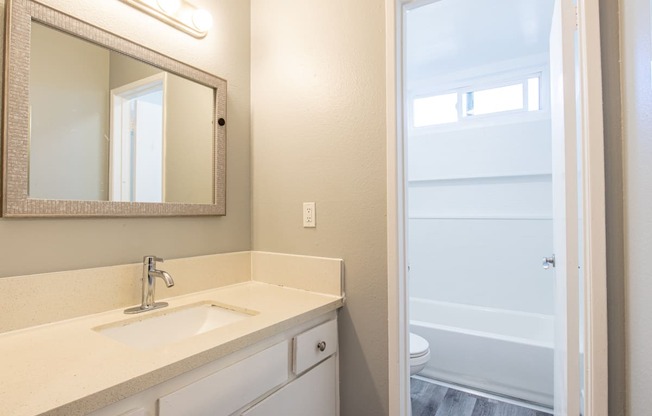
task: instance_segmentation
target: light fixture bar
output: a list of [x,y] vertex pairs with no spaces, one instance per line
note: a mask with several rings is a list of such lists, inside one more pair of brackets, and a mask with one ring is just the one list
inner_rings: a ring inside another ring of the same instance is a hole
[[[178,0],[178,7],[174,7],[176,2],[162,2],[158,0],[121,0],[121,1],[150,15],[173,27],[199,39],[204,38],[207,34],[212,22],[212,18],[207,11],[198,8],[184,0]],[[167,5],[172,3],[172,6]]]

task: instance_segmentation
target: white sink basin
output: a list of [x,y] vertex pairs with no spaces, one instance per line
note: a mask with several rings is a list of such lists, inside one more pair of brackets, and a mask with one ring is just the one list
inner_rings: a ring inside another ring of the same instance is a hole
[[213,330],[248,318],[258,313],[254,311],[244,310],[213,302],[204,302],[168,310],[159,310],[148,316],[148,312],[144,312],[142,316],[117,323],[94,328],[96,332],[132,347],[143,349],[162,346]]

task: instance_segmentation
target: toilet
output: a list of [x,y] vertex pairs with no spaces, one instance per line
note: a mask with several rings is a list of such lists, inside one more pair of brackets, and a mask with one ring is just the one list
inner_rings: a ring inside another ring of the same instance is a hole
[[413,333],[410,333],[409,345],[410,353],[410,375],[415,375],[424,369],[430,358],[430,350],[428,341],[422,337]]

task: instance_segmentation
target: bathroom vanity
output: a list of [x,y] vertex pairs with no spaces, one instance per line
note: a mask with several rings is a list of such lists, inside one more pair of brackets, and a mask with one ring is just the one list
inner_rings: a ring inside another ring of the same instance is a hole
[[337,345],[337,320],[335,314],[331,312],[309,322],[295,327],[175,378],[92,413],[93,416],[125,416],[238,415],[248,416],[271,415],[318,415],[329,416],[338,414]]
[[[135,315],[124,314],[124,307],[97,313],[79,314],[72,318],[9,330],[21,324],[28,315],[18,312],[27,307],[34,314],[56,313],[78,297],[81,282],[95,288],[87,297],[102,296],[103,285],[119,285],[136,279],[124,306],[132,306],[139,297],[139,264],[0,279],[0,288],[8,299],[0,308],[0,334],[1,373],[0,384],[0,414],[16,416],[53,415],[133,416],[216,415],[339,415],[337,309],[344,305],[341,260],[256,252],[241,252],[166,261],[166,268],[175,279],[175,293],[161,285],[157,296],[170,304],[166,307]],[[32,290],[46,284],[67,285],[66,292]],[[179,294],[184,285],[194,291]],[[35,295],[29,298],[22,295],[31,290]],[[207,284],[215,287],[193,290]],[[176,296],[166,297],[167,290]]]

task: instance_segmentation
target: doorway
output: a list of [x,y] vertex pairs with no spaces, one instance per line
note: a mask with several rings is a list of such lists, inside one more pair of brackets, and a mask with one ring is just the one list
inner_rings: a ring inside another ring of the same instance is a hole
[[[389,131],[389,138],[398,136],[394,164],[389,157],[388,206],[390,293],[398,296],[396,304],[390,300],[390,356],[398,356],[398,366],[390,368],[390,383],[398,392],[391,404],[405,414],[409,405],[406,363],[408,329],[418,332],[430,341],[433,365],[426,366],[425,375],[446,382],[549,407],[558,415],[579,414],[580,398],[580,360],[606,375],[606,354],[580,355],[579,340],[585,340],[589,351],[603,345],[607,322],[594,313],[604,309],[604,263],[597,257],[604,248],[603,184],[594,181],[601,168],[601,110],[586,86],[597,79],[586,71],[588,61],[600,58],[587,40],[587,33],[597,31],[597,8],[580,8],[579,53],[575,56],[574,5],[571,0],[482,2],[441,0],[394,3],[394,27],[398,35],[395,71],[400,88],[387,100],[394,99],[397,112],[396,131]],[[585,397],[588,408],[599,410],[601,399],[591,393],[607,386],[595,383],[593,372]],[[580,335],[580,293],[587,294],[586,309],[592,317]],[[418,12],[430,12],[421,31],[411,31],[410,24],[419,20]],[[554,262],[552,254],[558,252],[555,271],[542,269],[541,261],[545,256],[549,270]],[[580,292],[578,265],[588,280]],[[426,46],[421,50],[410,50],[410,38]],[[563,74],[566,70],[566,90],[558,88]],[[555,159],[552,143],[557,136],[557,151],[562,156]],[[557,6],[558,27],[553,26],[553,7]],[[577,89],[570,81],[577,67]],[[568,175],[572,160],[578,175]],[[392,278],[393,267],[399,278],[395,285]],[[585,206],[578,202],[578,195],[588,200]],[[550,195],[557,192],[557,209]],[[392,315],[399,321],[394,329],[391,322]],[[561,218],[564,227],[552,227]]]
[[165,165],[164,161],[165,139],[165,103],[167,74],[163,72],[111,90],[111,122],[110,201],[143,202],[165,202]]
[[554,2],[535,0],[501,0],[488,3],[471,0],[442,0],[408,9],[405,14],[405,96],[407,195],[410,332],[427,339],[433,355],[420,377],[552,409],[553,405],[554,327],[554,271],[541,268],[541,258],[553,254],[552,181],[549,39]]

